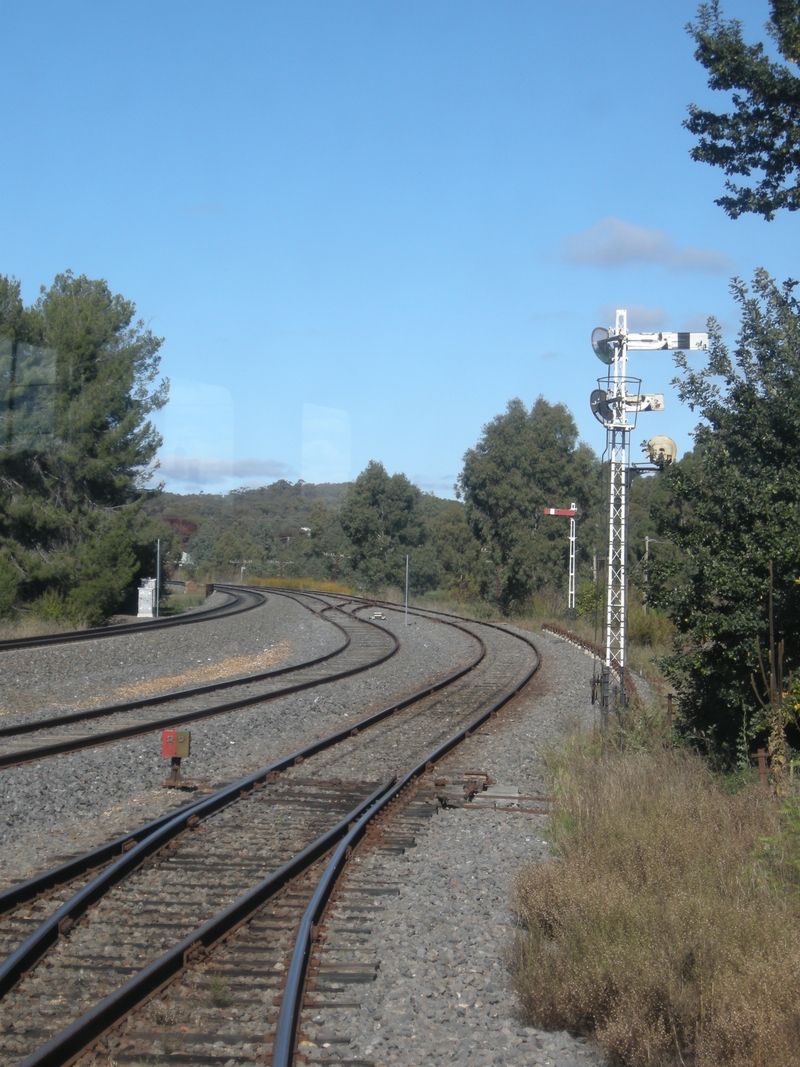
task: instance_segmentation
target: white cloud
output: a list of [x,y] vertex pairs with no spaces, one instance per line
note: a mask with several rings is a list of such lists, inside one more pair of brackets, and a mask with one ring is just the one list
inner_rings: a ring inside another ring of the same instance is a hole
[[660,229],[637,226],[615,217],[607,217],[586,230],[567,236],[562,243],[562,258],[569,264],[606,267],[620,267],[645,263],[660,265],[672,271],[726,272],[733,268],[732,261],[723,253],[713,248],[678,247],[671,236]]
[[[708,313],[697,312],[682,320],[683,324],[681,328],[687,331],[698,332],[706,332],[709,315]],[[722,327],[725,333],[729,329],[733,329],[731,325]]]
[[194,485],[204,485],[215,484],[227,479],[277,478],[286,476],[292,472],[289,465],[278,461],[254,459],[229,459],[217,457],[203,457],[172,454],[160,457],[160,466],[152,480],[157,481],[162,477]]
[[[598,325],[614,325],[616,308],[623,308],[627,310],[627,320],[628,328],[635,331],[652,331],[668,329],[669,316],[666,310],[661,306],[651,307],[623,301],[613,306],[604,306],[600,308],[601,319]],[[681,329],[695,329],[688,325],[682,324]]]

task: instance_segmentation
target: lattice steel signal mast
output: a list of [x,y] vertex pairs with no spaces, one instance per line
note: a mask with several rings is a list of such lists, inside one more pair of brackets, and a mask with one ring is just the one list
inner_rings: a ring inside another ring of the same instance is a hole
[[601,705],[605,711],[611,706],[611,673],[618,673],[620,681],[620,703],[624,705],[624,675],[626,662],[627,610],[628,503],[631,474],[636,471],[661,469],[657,464],[632,464],[630,458],[630,436],[640,412],[663,411],[665,406],[663,394],[641,394],[641,380],[627,375],[628,349],[648,351],[708,349],[708,334],[684,332],[628,332],[626,309],[616,309],[614,328],[599,327],[592,332],[592,347],[599,359],[609,367],[607,377],[598,379],[598,388],[591,393],[590,402],[593,413],[606,428],[606,452],[609,464],[609,506],[606,597],[604,635],[604,658],[601,682]]

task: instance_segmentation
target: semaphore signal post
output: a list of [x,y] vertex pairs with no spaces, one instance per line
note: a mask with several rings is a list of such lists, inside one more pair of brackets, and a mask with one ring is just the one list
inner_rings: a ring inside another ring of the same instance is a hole
[[546,515],[570,518],[569,536],[568,607],[568,623],[570,627],[576,616],[576,573],[577,539],[576,519],[577,515],[577,504],[573,502],[570,508],[544,508],[544,514]]
[[619,677],[619,705],[624,707],[627,636],[627,609],[628,506],[631,476],[637,472],[660,470],[667,459],[674,459],[678,448],[671,442],[670,456],[665,456],[662,449],[648,448],[652,460],[660,453],[660,461],[643,464],[632,463],[630,457],[630,436],[640,412],[663,411],[665,406],[663,394],[641,394],[641,379],[627,375],[628,351],[695,350],[708,348],[708,334],[692,332],[629,332],[626,309],[616,309],[614,326],[610,328],[598,327],[592,332],[592,346],[596,356],[609,368],[606,377],[598,379],[598,388],[591,393],[590,404],[593,414],[606,427],[606,451],[609,467],[608,498],[609,503],[603,664],[600,680],[600,702],[604,715],[610,710],[612,702],[612,674]]

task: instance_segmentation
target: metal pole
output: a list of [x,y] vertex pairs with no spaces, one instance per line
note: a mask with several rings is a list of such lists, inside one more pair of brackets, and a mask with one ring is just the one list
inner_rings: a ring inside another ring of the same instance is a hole
[[159,606],[161,586],[161,540],[160,537],[157,541],[157,563],[156,586],[156,598],[155,613],[157,619],[159,616]]
[[[573,622],[576,617],[576,546],[577,542],[576,529],[576,515],[570,517],[569,544],[569,568],[568,591],[568,619]],[[577,505],[574,501],[571,505],[571,510],[576,511]]]
[[405,579],[405,625],[408,626],[408,603],[409,581],[409,556],[406,554]]
[[609,456],[609,512],[607,586],[604,670],[609,682],[613,670],[619,670],[621,682],[620,704],[624,706],[624,677],[626,653],[627,593],[627,530],[629,443],[631,427],[627,417],[627,314],[625,309],[617,309],[615,335],[620,338],[618,352],[613,363],[613,379],[608,398],[614,413],[613,420],[606,431]]

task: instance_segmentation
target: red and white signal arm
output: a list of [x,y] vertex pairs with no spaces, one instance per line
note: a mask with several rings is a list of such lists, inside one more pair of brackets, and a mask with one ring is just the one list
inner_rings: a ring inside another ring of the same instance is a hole
[[570,517],[574,517],[577,513],[577,509],[572,509],[544,508],[544,514],[547,515]]

